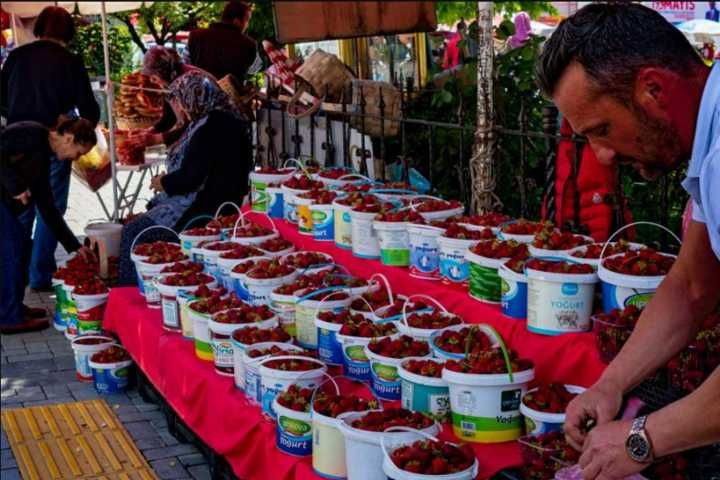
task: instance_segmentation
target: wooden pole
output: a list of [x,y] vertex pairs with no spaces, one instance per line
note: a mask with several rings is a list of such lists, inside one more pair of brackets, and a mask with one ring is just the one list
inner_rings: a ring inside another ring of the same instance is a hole
[[495,187],[494,157],[495,149],[494,117],[493,96],[493,75],[494,53],[493,30],[493,2],[486,2],[480,1],[478,5],[478,36],[477,81],[477,118],[472,157],[470,161],[471,187],[471,211],[478,213],[490,212],[498,202],[493,192]]

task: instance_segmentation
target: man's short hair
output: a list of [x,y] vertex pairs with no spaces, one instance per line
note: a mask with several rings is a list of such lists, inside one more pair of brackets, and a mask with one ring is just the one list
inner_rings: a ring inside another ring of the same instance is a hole
[[545,95],[552,96],[559,80],[570,63],[576,61],[582,66],[594,84],[598,93],[608,93],[623,101],[631,99],[637,72],[642,68],[653,66],[665,68],[682,75],[691,75],[695,68],[703,64],[698,54],[682,33],[667,21],[657,12],[640,4],[628,3],[594,3],[584,7],[560,23],[556,30],[547,41],[536,65],[537,83]]
[[231,23],[235,20],[244,20],[248,12],[251,8],[250,4],[244,1],[232,0],[227,2],[226,6],[225,6],[221,17],[222,21],[227,23]]
[[45,37],[59,40],[65,43],[69,43],[73,38],[75,34],[75,26],[72,17],[68,11],[61,7],[53,6],[48,6],[42,10],[35,23],[33,31],[35,37],[40,38]]

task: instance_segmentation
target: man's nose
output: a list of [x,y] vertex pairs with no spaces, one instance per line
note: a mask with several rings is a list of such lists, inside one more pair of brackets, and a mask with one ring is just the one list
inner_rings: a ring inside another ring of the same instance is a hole
[[591,145],[596,157],[601,164],[606,165],[611,165],[615,163],[616,151],[611,148],[605,146],[597,145]]

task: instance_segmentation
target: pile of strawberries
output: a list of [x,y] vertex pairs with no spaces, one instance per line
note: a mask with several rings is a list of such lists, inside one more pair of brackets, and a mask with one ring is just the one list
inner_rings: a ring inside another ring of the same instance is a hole
[[603,261],[603,266],[611,271],[623,274],[639,276],[659,276],[667,274],[675,261],[674,257],[660,253],[653,249],[648,248],[637,250],[629,250],[619,257],[608,258]]
[[602,360],[608,363],[617,355],[630,336],[638,320],[642,310],[634,305],[629,305],[622,309],[614,309],[608,313],[600,313],[595,315],[594,330],[596,334],[596,342]]
[[305,190],[320,189],[324,186],[322,182],[314,180],[304,175],[298,175],[290,178],[281,184],[288,188],[296,190]]
[[191,286],[211,283],[215,280],[213,277],[207,274],[197,272],[188,271],[170,275],[166,277],[162,278],[161,282],[166,285],[171,286]]
[[[445,368],[449,370],[461,373],[474,374],[497,374],[508,373],[508,369],[502,351],[498,348],[490,348],[470,356],[467,358],[459,361],[453,360],[446,361]],[[520,359],[515,351],[508,349],[508,355],[510,359],[510,365],[513,372],[518,372],[527,370],[533,367],[532,361],[525,359]]]
[[[593,243],[587,245],[586,249],[579,250],[572,253],[571,256],[578,258],[593,259],[599,259],[603,248],[605,244],[603,243]],[[630,250],[630,244],[625,240],[622,239],[617,242],[610,243],[605,250],[604,256],[611,256],[616,254],[623,253]]]
[[201,242],[202,248],[212,251],[230,251],[235,249],[239,245],[234,242],[224,242],[210,241],[208,242]]
[[[404,299],[397,299],[382,312],[376,315],[381,319],[389,319],[403,314],[403,307],[406,302]],[[416,312],[430,308],[430,306],[421,301],[414,302],[410,302],[405,309],[406,313]]]
[[274,233],[272,229],[253,223],[252,222],[233,230],[233,238],[245,238],[260,237],[270,235]]
[[[342,205],[353,207],[353,208],[362,206],[363,205],[368,205],[379,204],[380,200],[374,195],[368,193],[356,192],[352,192],[345,197],[337,199],[335,203]],[[350,186],[345,186],[348,188]]]
[[352,183],[344,185],[340,190],[347,193],[356,193],[360,192],[365,193],[369,192],[374,186],[370,183]]
[[423,217],[415,210],[406,209],[404,210],[399,210],[381,213],[376,216],[375,219],[376,221],[387,222],[423,222]]
[[74,294],[83,295],[94,295],[107,293],[108,289],[104,282],[99,278],[95,276],[89,279],[86,279],[76,284],[76,285],[73,291]]
[[365,301],[357,298],[351,303],[350,308],[357,311],[365,312],[369,312],[371,306],[373,311],[390,304],[390,299],[387,290],[383,288],[373,291],[368,291],[361,296]]
[[414,210],[425,213],[428,212],[434,212],[455,209],[462,207],[462,205],[459,201],[453,200],[449,201],[445,200],[431,199],[427,199],[415,204]]
[[524,271],[525,266],[529,257],[528,253],[520,254],[512,258],[503,264],[514,272],[522,274]]
[[290,341],[291,337],[282,327],[278,327],[271,329],[262,329],[252,326],[251,327],[243,328],[236,330],[232,333],[232,338],[238,342],[245,345],[250,345],[262,342],[278,342],[282,343]]
[[681,352],[668,362],[667,367],[670,379],[670,384],[687,392],[691,392],[698,388],[705,380],[720,364],[720,313],[716,312],[707,317],[703,322],[693,341]]
[[73,268],[65,267],[58,270],[54,276],[54,278],[60,278],[69,286],[76,286],[83,283],[92,282],[97,276],[97,271],[90,269],[81,269],[77,267]]
[[527,269],[531,269],[541,271],[553,273],[574,274],[589,274],[595,271],[592,265],[587,264],[573,263],[566,261],[559,261],[543,260],[538,258],[534,258],[529,261],[526,264]]
[[570,232],[561,232],[551,227],[547,227],[536,233],[536,234],[532,242],[533,247],[551,250],[568,250],[582,245],[586,245],[592,243],[592,241],[580,235],[577,235]]
[[497,239],[482,241],[475,245],[470,247],[470,251],[475,254],[483,257],[496,259],[507,258],[513,258],[520,255],[526,255],[528,251],[527,244],[521,243],[514,240],[509,240],[505,241]]
[[493,212],[485,214],[480,214],[462,217],[459,222],[478,226],[491,227],[496,227],[513,219],[511,217],[501,213]]
[[551,383],[547,384],[541,384],[535,391],[529,392],[523,397],[522,402],[528,407],[534,410],[549,413],[564,413],[570,401],[577,396],[577,394],[569,392],[564,385],[556,383]]
[[133,252],[135,255],[142,256],[150,256],[154,254],[163,254],[169,252],[181,251],[181,246],[176,243],[161,241],[156,241],[151,243],[146,243],[140,244],[134,247]]
[[505,233],[523,235],[533,235],[540,231],[544,226],[544,224],[540,222],[534,222],[523,219],[518,219],[516,222],[505,225],[501,228],[501,232]]
[[234,308],[239,308],[247,305],[233,293],[227,296],[223,297],[223,294],[217,292],[190,303],[189,308],[199,313],[212,315],[223,310]]
[[[376,338],[389,336],[397,333],[397,329],[392,322],[383,323],[381,324],[372,322],[359,315],[353,315],[350,320],[346,321],[340,329],[339,333],[347,336],[369,338]],[[356,317],[362,317],[359,319]]]
[[224,216],[220,216],[208,222],[207,226],[211,228],[225,229],[232,228],[235,226],[239,218],[239,214],[233,214]]
[[449,238],[471,240],[483,240],[494,239],[495,235],[489,227],[482,230],[471,230],[456,223],[453,223],[448,226],[443,235],[444,237]]
[[408,315],[407,320],[408,325],[413,328],[435,330],[445,328],[454,325],[458,325],[463,323],[462,318],[453,314],[448,314],[437,309],[430,312],[423,313],[419,312]]
[[398,408],[386,408],[386,410],[370,412],[352,422],[351,426],[355,428],[368,431],[381,432],[391,427],[407,427],[421,430],[429,427],[433,424],[433,420],[419,412],[414,412],[406,409]]
[[161,273],[174,273],[193,272],[197,273],[202,271],[204,267],[203,264],[195,262],[176,262],[164,267],[161,271]]
[[202,236],[200,237],[209,236],[215,236],[220,234],[220,228],[216,228],[211,226],[202,227],[192,228],[181,232],[182,235],[191,236]]
[[478,354],[487,349],[492,347],[491,339],[475,326],[461,328],[459,331],[453,330],[445,330],[433,340],[435,346],[445,352],[461,354]]
[[164,253],[153,253],[146,259],[142,261],[149,264],[165,264],[184,261],[188,259],[188,256],[181,251],[177,250],[178,251],[167,251]]
[[337,180],[341,177],[354,173],[351,169],[343,167],[335,167],[331,168],[325,169],[319,172],[318,176],[325,178]]
[[575,464],[579,461],[580,453],[567,443],[563,431],[554,431],[535,436],[522,438],[521,447],[524,463],[522,478],[536,480],[546,480],[554,477],[555,472],[567,465]]
[[309,199],[313,200],[315,204],[322,205],[328,205],[332,203],[338,195],[337,191],[333,191],[325,189],[315,189],[302,194],[298,195],[298,198]]
[[315,397],[313,404],[313,411],[321,415],[334,418],[345,412],[360,412],[379,408],[378,401],[374,399],[370,400],[364,399],[355,395],[343,395],[329,394],[322,392],[318,392]]
[[316,273],[300,275],[291,283],[283,285],[275,289],[273,293],[285,295],[292,295],[294,292],[311,287],[317,287],[321,285],[324,277],[327,273],[326,271]]
[[320,252],[306,251],[302,251],[289,254],[282,259],[282,264],[290,265],[301,270],[304,269],[321,265],[332,263],[332,257],[326,254]]
[[336,313],[332,311],[324,311],[317,314],[318,319],[330,323],[339,324],[354,323],[358,323],[366,318],[359,314],[351,314],[348,310],[344,310]]
[[293,244],[287,240],[279,237],[276,238],[268,239],[258,245],[260,249],[271,252],[277,252],[285,250],[293,247]]
[[390,358],[402,358],[414,356],[427,356],[430,352],[429,345],[423,341],[416,340],[409,336],[404,335],[394,339],[387,337],[377,340],[372,340],[368,345],[368,349],[372,352],[378,355]]
[[437,378],[441,378],[441,376],[444,364],[436,360],[420,360],[410,359],[402,362],[402,367],[409,372],[426,377]]
[[281,168],[266,166],[267,167],[262,167],[255,171],[256,173],[272,175],[286,175],[291,173],[295,171],[295,169],[291,167],[285,168]]
[[256,267],[262,264],[262,262],[266,262],[270,260],[259,259],[261,260],[247,260],[237,264],[232,268],[232,272],[235,273],[244,274]]
[[250,348],[245,351],[249,358],[257,358],[269,355],[272,356],[279,356],[294,355],[305,356],[315,358],[316,354],[311,351],[298,351],[294,349],[285,349],[274,345],[268,348]]
[[277,402],[282,406],[289,409],[300,412],[310,412],[310,404],[313,394],[313,390],[309,388],[304,388],[294,384],[289,386],[287,390],[278,394],[277,398]]
[[317,287],[313,286],[303,290],[297,294],[300,296],[308,296],[307,300],[308,299],[314,301],[337,301],[347,299],[349,296],[347,292],[343,291],[328,292],[325,286]]
[[319,368],[319,364],[308,360],[300,359],[278,359],[274,360],[271,360],[263,365],[269,369],[285,371],[307,371],[317,369]]
[[254,267],[246,272],[247,278],[260,279],[281,278],[290,275],[295,272],[295,268],[289,265],[280,263],[279,259],[274,259],[270,260],[260,260],[256,262]]
[[378,201],[368,202],[363,201],[363,202],[353,206],[352,210],[355,212],[376,213],[379,214],[395,210],[396,206],[391,203],[386,202],[382,203]]
[[250,246],[235,244],[235,247],[231,250],[224,252],[219,255],[219,258],[224,259],[244,259],[258,256],[262,256],[265,254],[263,252],[254,246]]
[[96,353],[91,356],[91,361],[99,363],[113,363],[126,361],[132,359],[128,353],[124,348],[114,345]]
[[246,324],[260,322],[272,318],[274,314],[267,305],[253,306],[241,303],[240,306],[220,311],[213,318],[214,322],[229,324]]
[[409,472],[426,475],[445,475],[463,471],[469,469],[475,461],[475,455],[471,447],[466,444],[459,446],[439,440],[419,440],[409,445],[403,446],[393,451],[390,457],[393,463],[399,468]]
[[340,287],[355,288],[364,287],[368,285],[368,281],[363,278],[341,274],[328,273],[323,280],[323,285],[330,287]]

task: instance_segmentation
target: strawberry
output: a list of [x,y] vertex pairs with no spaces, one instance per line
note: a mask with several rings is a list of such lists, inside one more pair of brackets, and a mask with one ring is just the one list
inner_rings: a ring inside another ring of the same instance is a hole
[[526,255],[528,250],[526,244],[511,240],[505,241],[497,239],[491,240],[484,240],[475,245],[470,248],[470,251],[475,254],[483,257],[496,259],[517,257],[519,255]]
[[462,354],[467,352],[469,354],[475,354],[487,349],[492,346],[490,339],[481,331],[475,327],[465,327],[458,331],[450,330],[445,330],[433,340],[436,347],[446,352]]
[[106,293],[108,292],[108,289],[104,282],[98,277],[92,277],[92,278],[84,280],[76,284],[76,285],[73,291],[74,294],[83,295],[94,295]]
[[495,235],[491,229],[487,228],[480,230],[470,230],[456,223],[452,223],[448,227],[443,235],[444,237],[449,238],[472,240],[479,240],[494,239]]
[[340,334],[348,336],[368,338],[389,336],[397,333],[397,329],[393,323],[391,322],[379,324],[366,319],[360,315],[353,315],[348,321],[344,322],[339,332]]
[[513,218],[509,216],[501,213],[492,212],[487,214],[467,216],[463,217],[459,220],[459,222],[478,226],[491,227],[497,227],[501,224],[509,221]]
[[220,254],[218,258],[227,259],[243,259],[258,256],[262,256],[265,254],[260,250],[254,246],[250,246],[235,244],[235,246],[232,250],[226,251]]
[[435,212],[454,209],[461,208],[462,204],[458,201],[454,200],[448,201],[444,200],[428,199],[424,199],[420,202],[415,204],[415,210],[419,212]]
[[235,324],[243,324],[260,322],[272,318],[274,314],[267,305],[255,306],[245,304],[241,306],[228,309],[223,309],[213,316],[213,320],[218,323]]
[[219,228],[197,227],[199,228],[194,228],[183,231],[180,235],[191,236],[215,236],[221,233]]
[[380,411],[369,412],[361,417],[352,421],[351,426],[358,429],[369,431],[381,432],[390,427],[397,426],[409,427],[422,430],[433,425],[433,420],[423,414],[405,409],[395,407],[391,407]]
[[609,270],[619,273],[642,276],[653,276],[666,275],[669,271],[675,261],[674,257],[657,252],[653,249],[647,248],[639,250],[630,250],[619,256],[604,259],[603,266]]
[[90,359],[91,361],[99,363],[113,363],[126,361],[132,359],[128,353],[124,348],[117,346],[113,345],[105,349],[93,354]]
[[411,444],[397,448],[391,453],[390,458],[397,467],[408,472],[426,475],[445,475],[467,470],[475,463],[475,454],[468,446],[461,447],[439,440],[418,440]]
[[403,362],[401,367],[410,372],[419,375],[434,378],[441,378],[441,375],[444,363],[434,360],[417,360],[411,359]]
[[506,233],[512,234],[529,235],[533,235],[539,231],[543,228],[544,224],[540,222],[534,222],[528,221],[524,219],[519,219],[514,223],[512,223],[505,225],[501,228],[501,232]]
[[542,260],[538,258],[534,258],[529,261],[526,264],[527,269],[530,269],[553,273],[576,274],[587,274],[592,273],[595,271],[592,265],[586,264],[573,263],[565,261]]
[[[507,373],[507,368],[503,354],[499,348],[490,348],[469,356],[463,360],[448,360],[445,364],[445,368],[452,371],[471,374],[494,374]],[[516,352],[512,350],[508,350],[508,354],[510,359],[510,364],[513,372],[524,371],[532,368],[532,361],[525,359],[519,359]]]
[[404,335],[398,338],[394,339],[387,337],[377,340],[372,340],[368,345],[368,349],[375,354],[392,358],[401,358],[413,356],[427,356],[430,352],[429,346],[426,342],[416,340],[409,336]]
[[282,327],[278,327],[271,329],[261,329],[250,325],[249,327],[241,328],[233,332],[232,338],[244,345],[249,345],[262,342],[279,342],[283,343],[292,340],[290,336]]
[[551,383],[549,384],[542,384],[533,392],[529,392],[523,397],[522,402],[528,407],[534,410],[549,413],[564,413],[567,406],[571,400],[577,396],[577,394],[569,392],[563,384]]

